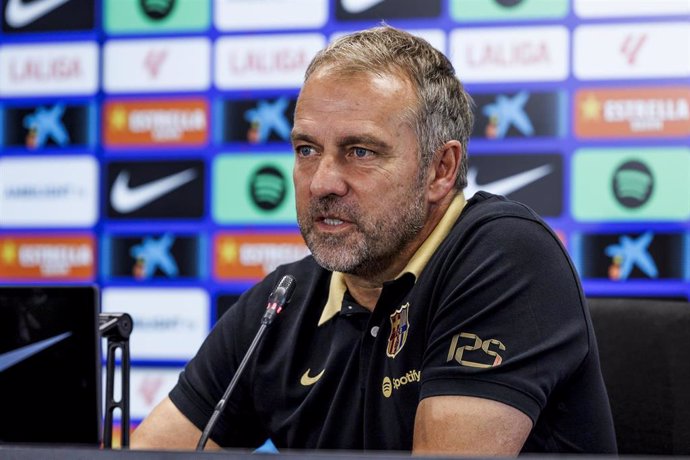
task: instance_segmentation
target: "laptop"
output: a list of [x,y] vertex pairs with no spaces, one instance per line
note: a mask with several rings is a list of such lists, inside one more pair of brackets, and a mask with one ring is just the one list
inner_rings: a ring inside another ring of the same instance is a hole
[[99,310],[98,292],[96,286],[28,286],[0,287],[0,443],[44,443],[70,445],[99,445],[101,436],[100,346],[98,318]]

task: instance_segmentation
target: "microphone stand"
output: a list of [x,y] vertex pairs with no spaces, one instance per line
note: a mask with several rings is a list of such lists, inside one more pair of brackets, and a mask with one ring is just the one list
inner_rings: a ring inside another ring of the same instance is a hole
[[224,394],[217,404],[214,411],[201,436],[196,447],[196,451],[202,451],[206,444],[217,419],[224,408],[229,397],[236,385],[242,372],[262,337],[268,325],[262,322],[262,323],[249,348],[243,358]]
[[296,281],[291,275],[285,275],[271,293],[266,310],[261,320],[261,325],[229,384],[221,398],[216,405],[214,410],[196,446],[196,451],[203,451],[211,432],[231,393],[235,387],[245,367],[264,334],[265,330],[273,321],[289,301],[296,286]]
[[[130,406],[129,397],[130,366],[129,345],[129,339],[133,326],[132,316],[126,313],[99,313],[99,331],[102,338],[107,338],[106,388],[104,439],[104,448],[112,448],[113,420],[113,411],[119,408],[121,412],[121,424],[120,443],[121,447],[129,447],[129,441]],[[118,347],[121,351],[121,397],[119,403],[114,400],[115,354]]]

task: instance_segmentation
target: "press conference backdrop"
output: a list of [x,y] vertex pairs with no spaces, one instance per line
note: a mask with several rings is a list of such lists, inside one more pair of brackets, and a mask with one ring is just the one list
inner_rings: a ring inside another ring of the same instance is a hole
[[0,57],[0,284],[96,284],[101,288],[103,310],[130,312],[136,324],[132,339],[132,417],[137,421],[167,392],[216,319],[245,290],[277,265],[308,255],[296,226],[291,176],[292,152],[288,141],[295,102],[306,65],[315,53],[337,35],[378,24],[381,19],[424,37],[448,55],[476,102],[476,125],[471,140],[468,196],[482,188],[529,204],[551,224],[566,245],[582,277],[587,294],[690,298],[690,1],[681,0],[2,0]]

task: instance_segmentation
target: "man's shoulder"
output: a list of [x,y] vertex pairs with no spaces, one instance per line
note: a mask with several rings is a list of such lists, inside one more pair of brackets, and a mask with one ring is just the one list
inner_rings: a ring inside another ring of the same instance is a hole
[[530,208],[526,204],[511,200],[503,196],[493,194],[483,191],[479,191],[474,194],[472,198],[468,200],[467,204],[461,215],[462,218],[472,222],[487,219],[502,217],[518,217],[541,222],[541,218]]
[[497,244],[511,244],[521,241],[526,244],[538,244],[547,240],[559,239],[550,227],[538,214],[525,204],[511,200],[503,196],[480,191],[467,201],[466,205],[447,239],[447,244],[458,245],[459,241],[464,241],[481,236],[490,237]]

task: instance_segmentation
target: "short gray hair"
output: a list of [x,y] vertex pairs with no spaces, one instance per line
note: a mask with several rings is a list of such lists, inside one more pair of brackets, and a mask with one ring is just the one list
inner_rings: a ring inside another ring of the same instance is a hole
[[380,75],[401,75],[412,84],[417,94],[419,103],[412,113],[411,121],[417,135],[420,154],[420,177],[424,177],[435,153],[449,140],[458,140],[464,149],[455,188],[462,191],[467,185],[467,147],[472,130],[473,122],[472,100],[455,74],[453,66],[445,55],[431,46],[427,41],[404,31],[384,25],[340,37],[316,55],[306,70],[305,83],[314,72],[324,68],[355,73],[370,73]]

